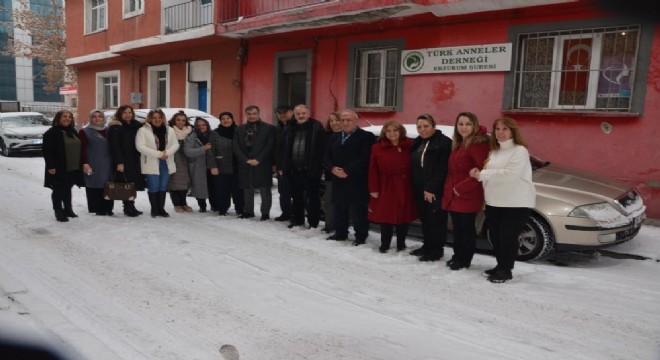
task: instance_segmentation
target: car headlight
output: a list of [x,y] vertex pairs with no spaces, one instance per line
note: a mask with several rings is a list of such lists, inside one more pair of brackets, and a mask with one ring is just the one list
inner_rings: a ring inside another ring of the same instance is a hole
[[610,228],[627,225],[630,221],[609,203],[604,202],[602,203],[591,204],[579,206],[572,210],[568,215],[570,217],[589,218],[597,222],[601,227]]

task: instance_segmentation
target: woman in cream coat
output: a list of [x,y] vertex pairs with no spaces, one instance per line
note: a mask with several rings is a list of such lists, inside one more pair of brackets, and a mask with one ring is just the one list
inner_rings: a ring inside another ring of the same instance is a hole
[[165,123],[165,116],[161,109],[149,111],[145,121],[145,125],[138,130],[136,137],[136,148],[141,154],[140,162],[142,174],[146,176],[149,200],[151,205],[151,217],[159,216],[170,217],[164,208],[166,198],[169,175],[176,171],[174,156],[179,147],[179,143],[176,137],[174,130]]
[[532,172],[527,145],[520,132],[518,125],[512,118],[500,118],[494,122],[492,131],[494,135],[491,139],[491,151],[486,164],[481,172],[478,168],[473,168],[470,172],[470,176],[483,182],[489,238],[494,250],[498,265],[494,269],[487,270],[488,280],[494,283],[504,283],[512,278],[512,272],[519,245],[518,238],[531,214],[531,209],[535,207],[536,194],[534,185],[532,181]]

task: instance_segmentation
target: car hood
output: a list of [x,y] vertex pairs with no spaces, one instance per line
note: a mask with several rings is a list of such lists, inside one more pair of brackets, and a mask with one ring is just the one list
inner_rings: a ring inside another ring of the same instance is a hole
[[539,196],[544,196],[576,205],[589,204],[617,199],[626,193],[631,187],[629,184],[603,176],[598,175],[559,164],[550,164],[548,166],[535,170],[533,174],[533,179]]
[[37,126],[15,127],[8,128],[4,129],[4,134],[19,135],[42,135],[51,127],[47,126],[39,125]]

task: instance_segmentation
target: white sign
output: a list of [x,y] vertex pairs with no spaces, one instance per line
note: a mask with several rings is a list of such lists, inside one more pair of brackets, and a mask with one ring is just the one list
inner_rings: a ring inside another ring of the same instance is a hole
[[434,73],[475,72],[498,71],[509,71],[511,67],[512,47],[512,43],[496,44],[420,49],[402,51],[402,60],[401,71],[403,75]]

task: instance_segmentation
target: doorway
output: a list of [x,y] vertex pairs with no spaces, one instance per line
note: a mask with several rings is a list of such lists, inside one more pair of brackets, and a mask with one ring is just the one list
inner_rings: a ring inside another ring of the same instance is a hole
[[282,52],[276,54],[275,71],[275,92],[273,95],[274,106],[283,105],[287,105],[294,106],[300,104],[305,104],[310,106],[311,72],[311,50],[299,50],[301,51]]

